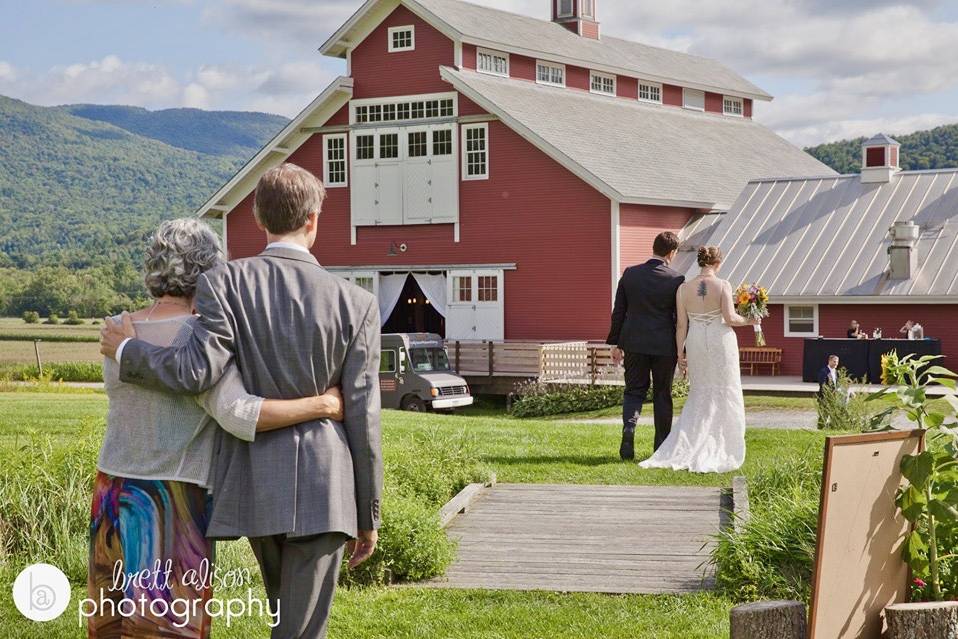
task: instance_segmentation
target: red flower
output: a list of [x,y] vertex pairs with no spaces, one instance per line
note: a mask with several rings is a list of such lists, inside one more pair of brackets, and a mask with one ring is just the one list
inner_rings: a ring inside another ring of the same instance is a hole
[[921,589],[925,588],[927,584],[922,580],[918,578],[915,578],[913,583],[917,588]]

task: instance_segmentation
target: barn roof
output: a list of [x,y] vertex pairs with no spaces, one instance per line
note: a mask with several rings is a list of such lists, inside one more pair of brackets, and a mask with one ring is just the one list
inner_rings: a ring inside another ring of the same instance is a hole
[[454,40],[514,53],[592,68],[596,70],[635,76],[652,81],[680,84],[688,87],[762,100],[772,100],[770,95],[716,60],[604,35],[598,40],[577,35],[558,23],[456,0],[368,0],[319,50],[325,54],[345,57],[348,44],[363,36],[362,19],[376,7],[374,19],[378,19],[384,10],[402,4]]
[[[757,180],[749,183],[727,214],[688,244],[718,244],[726,257],[721,273],[733,283],[756,281],[768,287],[771,295],[782,301],[842,298],[846,301],[896,300],[958,301],[958,217],[958,169],[928,171],[907,171],[894,174],[889,183],[863,183],[858,175]],[[911,221],[920,227],[920,236],[916,246],[918,267],[910,280],[889,280],[888,271],[889,228],[895,221]],[[685,272],[697,272],[690,263]]]
[[781,174],[814,175],[833,175],[834,171],[753,120],[661,106],[545,86],[468,71],[443,67],[440,74],[457,89],[579,176],[616,201],[720,209],[729,207],[749,179]]

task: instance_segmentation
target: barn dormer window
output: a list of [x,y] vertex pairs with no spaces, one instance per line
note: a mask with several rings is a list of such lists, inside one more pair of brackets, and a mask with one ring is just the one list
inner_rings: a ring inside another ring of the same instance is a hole
[[415,36],[414,25],[402,26],[388,28],[388,52],[394,52],[410,51],[415,49]]
[[509,58],[508,54],[484,49],[477,49],[477,71],[484,73],[505,77],[509,77]]
[[582,17],[590,18],[594,18],[594,0],[580,0],[580,9]]
[[658,103],[662,103],[662,89],[660,84],[640,81],[638,85],[638,99],[645,102]]
[[536,66],[536,81],[540,84],[544,84],[552,86],[565,87],[565,66],[560,64],[551,63],[542,61],[537,61]]
[[704,91],[686,88],[683,91],[683,107],[690,110],[703,111],[705,110],[705,95]]
[[616,95],[616,76],[595,71],[590,71],[590,89],[592,93],[614,96]]
[[557,4],[557,16],[561,18],[567,17],[571,17],[573,15],[574,7],[574,0],[556,0]]
[[744,115],[743,99],[738,97],[728,96],[723,96],[723,114],[740,117]]

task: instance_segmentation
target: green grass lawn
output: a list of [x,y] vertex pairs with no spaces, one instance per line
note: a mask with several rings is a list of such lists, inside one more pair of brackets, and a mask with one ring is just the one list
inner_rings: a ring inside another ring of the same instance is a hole
[[[345,589],[339,593],[330,628],[331,639],[405,638],[510,639],[550,638],[715,639],[727,637],[729,601],[714,594],[679,596],[610,595],[440,590],[403,586],[387,588]],[[396,438],[418,432],[448,431],[463,432],[473,439],[483,461],[497,472],[499,482],[552,482],[556,483],[730,485],[729,475],[699,475],[644,469],[617,459],[619,426],[560,423],[550,420],[519,420],[487,410],[486,414],[469,416],[422,415],[386,411],[383,420],[387,435]],[[0,392],[0,451],[34,436],[48,436],[55,442],[98,434],[106,408],[106,395],[53,386],[41,389]],[[20,567],[0,557],[0,627],[5,638],[52,639],[86,636],[71,614],[47,625],[24,621],[11,605],[10,584]],[[745,474],[810,448],[821,451],[825,432],[749,430]],[[216,639],[246,639],[268,636],[263,620],[246,618],[230,627],[218,623],[213,634]],[[219,545],[220,564],[256,566],[244,541]],[[637,429],[637,453],[642,456],[651,450],[652,429],[647,427]],[[83,584],[75,584],[74,596],[83,591]],[[246,593],[219,593],[226,598]]]

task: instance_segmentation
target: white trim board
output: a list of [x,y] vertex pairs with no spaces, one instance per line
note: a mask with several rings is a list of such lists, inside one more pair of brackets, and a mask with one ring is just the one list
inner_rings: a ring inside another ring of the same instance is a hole
[[255,188],[255,180],[249,180],[249,174],[278,165],[310,138],[312,134],[301,131],[309,119],[321,113],[320,120],[325,121],[349,101],[352,95],[353,79],[341,76],[332,81],[312,102],[291,121],[242,167],[195,212],[196,217],[206,217],[215,206],[217,211],[224,207],[223,218]]

